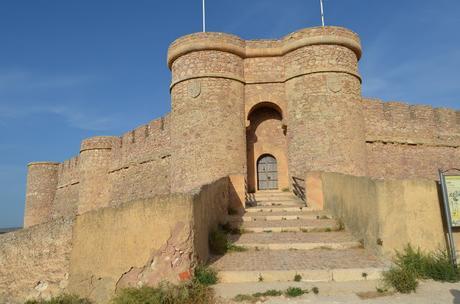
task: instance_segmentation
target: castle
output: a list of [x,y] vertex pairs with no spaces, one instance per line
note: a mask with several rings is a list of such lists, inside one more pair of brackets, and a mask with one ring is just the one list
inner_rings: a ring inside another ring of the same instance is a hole
[[[224,222],[230,207],[242,216],[250,198],[272,193],[298,191],[299,186],[305,189],[306,206],[312,210],[328,210],[371,250],[382,257],[410,241],[430,250],[444,244],[444,235],[435,180],[438,168],[451,168],[460,163],[460,111],[388,102],[362,97],[358,64],[362,51],[359,36],[348,29],[337,27],[319,27],[300,30],[277,40],[243,40],[237,36],[221,33],[196,33],[179,38],[170,45],[166,61],[173,75],[170,87],[172,107],[171,113],[122,135],[87,138],[83,141],[78,155],[62,163],[32,162],[28,168],[24,230],[5,235],[0,250],[5,262],[23,269],[27,277],[32,268],[35,274],[20,284],[7,282],[2,285],[24,290],[8,297],[12,299],[21,295],[43,296],[45,292],[67,290],[86,295],[101,294],[102,302],[123,283],[157,282],[159,278],[183,278],[196,259],[206,261],[209,255],[207,238],[210,231]],[[51,250],[27,271],[11,254],[11,248],[20,248],[22,258],[34,256],[26,246],[39,246],[36,240],[43,239]],[[61,269],[41,269],[43,263],[53,263]],[[166,256],[175,263],[153,264]]]
[[[249,193],[267,188],[288,189],[293,176],[303,178],[307,171],[323,171],[381,178],[406,178],[421,177],[435,179],[438,168],[449,168],[460,162],[460,111],[382,101],[362,97],[358,62],[362,52],[359,37],[347,29],[335,27],[305,29],[291,34],[280,40],[243,40],[235,36],[221,33],[197,33],[180,38],[173,42],[168,51],[167,63],[172,72],[171,90],[172,112],[119,137],[96,137],[82,141],[79,155],[63,163],[41,162],[29,164],[24,226],[28,227],[64,215],[80,214],[93,209],[118,205],[122,202],[167,193],[186,192],[224,176],[235,174],[244,175]],[[260,172],[266,160],[275,164],[269,173]],[[270,183],[260,179],[270,178]]]

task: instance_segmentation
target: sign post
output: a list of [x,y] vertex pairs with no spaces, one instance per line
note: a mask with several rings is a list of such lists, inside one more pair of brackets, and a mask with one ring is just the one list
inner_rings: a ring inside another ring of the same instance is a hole
[[460,172],[460,169],[452,169],[444,170],[444,171],[440,169],[438,170],[441,187],[443,198],[444,211],[447,222],[448,236],[448,247],[452,263],[456,268],[457,264],[457,259],[456,254],[455,241],[453,238],[452,227],[460,227],[460,175],[446,175],[447,172],[452,171],[456,171]]

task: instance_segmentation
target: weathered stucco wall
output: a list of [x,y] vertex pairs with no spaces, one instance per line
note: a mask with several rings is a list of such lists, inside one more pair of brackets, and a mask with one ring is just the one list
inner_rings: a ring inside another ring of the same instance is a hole
[[[156,278],[144,278],[148,282],[154,280],[169,279],[172,274],[169,270],[175,271],[181,268],[177,273],[188,270],[190,266],[193,251],[191,226],[192,222],[192,199],[184,195],[166,195],[125,203],[116,208],[105,208],[89,212],[77,217],[73,237],[73,246],[70,265],[69,291],[102,302],[108,300],[116,289],[119,282],[125,274],[132,272],[142,272],[143,268],[147,266],[159,270],[155,274]],[[163,246],[173,240],[177,242],[163,248]],[[175,256],[175,250],[183,252],[179,256]],[[160,259],[151,261],[154,255],[158,255]],[[170,253],[169,246],[178,246]],[[123,284],[129,285],[129,281]]]
[[69,291],[95,300],[102,303],[106,302],[116,290],[129,286],[154,285],[162,281],[178,282],[190,277],[192,268],[199,261],[206,261],[208,257],[208,238],[209,232],[225,222],[230,197],[229,188],[229,178],[225,177],[203,187],[190,194],[175,194],[156,196],[151,198],[124,203],[115,208],[105,208],[89,212],[77,217],[73,237],[73,246],[70,263]]
[[227,219],[228,208],[232,199],[233,183],[231,183],[229,178],[225,177],[205,186],[201,187],[200,191],[193,198],[193,222],[194,244],[198,260],[206,262],[209,257],[209,233],[220,225],[225,224]]
[[316,173],[307,174],[307,178],[321,179],[319,184],[322,188],[322,196],[324,200],[324,208],[331,211],[333,215],[341,219],[349,230],[358,238],[363,240],[366,247],[381,255],[390,256],[397,250],[401,250],[409,243],[414,246],[418,246],[424,250],[432,251],[445,247],[445,236],[441,216],[441,209],[436,181],[418,179],[404,180],[381,180],[334,173]]
[[25,299],[32,298],[47,298],[59,294],[67,287],[70,259],[70,253],[72,246],[72,227],[73,221],[69,219],[59,219],[42,224],[36,225],[27,229],[20,230],[0,235],[0,303],[23,303]]

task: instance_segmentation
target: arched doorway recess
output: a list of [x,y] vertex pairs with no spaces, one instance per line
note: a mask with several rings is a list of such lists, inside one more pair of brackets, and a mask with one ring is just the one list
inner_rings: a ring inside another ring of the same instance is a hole
[[[246,130],[247,147],[248,171],[247,179],[249,192],[278,189],[284,189],[289,187],[287,164],[287,149],[285,129],[283,127],[283,122],[281,110],[277,105],[268,102],[264,102],[254,106],[249,112],[248,118],[249,124]],[[272,170],[263,176],[263,182],[261,188],[259,169]],[[273,181],[269,182],[267,178],[274,179],[276,174],[276,182]]]

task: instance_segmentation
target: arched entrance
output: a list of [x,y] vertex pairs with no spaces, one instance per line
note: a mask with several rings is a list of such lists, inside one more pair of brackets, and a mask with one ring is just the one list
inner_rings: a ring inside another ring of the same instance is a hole
[[276,158],[271,155],[267,154],[260,157],[257,162],[257,178],[258,190],[269,190],[278,189],[278,171]]
[[247,147],[247,185],[249,193],[272,189],[278,189],[283,190],[289,188],[289,184],[287,160],[287,149],[286,136],[281,109],[276,105],[268,102],[264,102],[255,105],[249,112],[248,117],[248,123],[246,131]]

